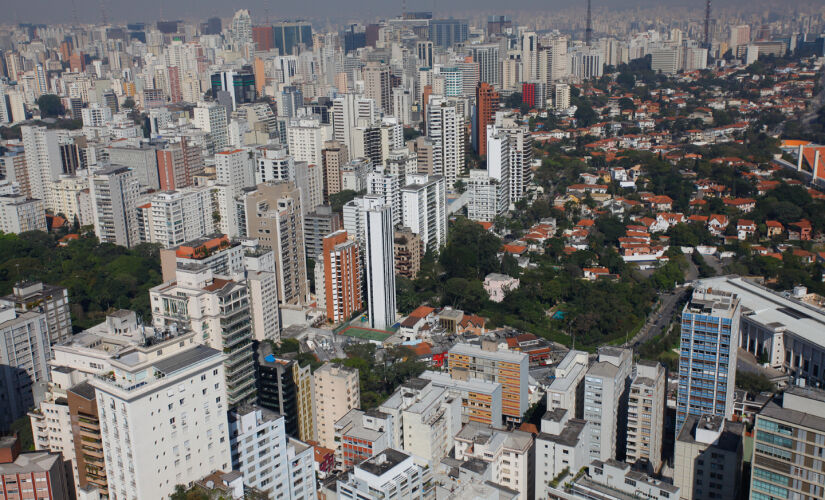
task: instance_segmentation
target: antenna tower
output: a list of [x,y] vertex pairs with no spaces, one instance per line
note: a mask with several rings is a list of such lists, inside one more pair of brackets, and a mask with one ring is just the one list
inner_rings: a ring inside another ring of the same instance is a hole
[[704,42],[705,48],[710,49],[710,26],[711,4],[711,0],[706,0],[706,8],[704,24]]
[[591,0],[587,0],[586,26],[585,40],[587,46],[591,46],[592,34],[592,28],[591,5]]

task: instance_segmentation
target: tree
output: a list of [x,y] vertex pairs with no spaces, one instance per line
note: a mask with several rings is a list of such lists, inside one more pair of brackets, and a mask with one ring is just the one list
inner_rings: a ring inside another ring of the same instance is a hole
[[329,197],[331,207],[333,212],[342,212],[344,205],[358,196],[358,192],[351,190],[343,190],[338,193],[332,194]]
[[589,104],[581,103],[581,105],[577,107],[574,117],[576,119],[578,126],[586,127],[596,123],[598,119],[598,115]]
[[128,97],[124,100],[123,107],[123,108],[127,109],[131,109],[130,110],[135,108],[136,104],[133,98],[129,97]]
[[633,100],[627,97],[624,97],[620,98],[618,103],[621,110],[635,110],[636,108],[635,104],[634,104]]
[[636,80],[633,74],[628,72],[623,72],[618,75],[616,79],[616,83],[629,90],[633,88]]
[[62,115],[65,111],[59,97],[53,94],[43,94],[36,101],[42,117],[57,117]]

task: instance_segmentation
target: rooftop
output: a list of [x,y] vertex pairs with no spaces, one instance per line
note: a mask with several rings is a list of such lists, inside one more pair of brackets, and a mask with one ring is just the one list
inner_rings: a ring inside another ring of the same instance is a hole
[[396,466],[411,456],[390,447],[379,454],[363,462],[356,467],[375,476],[380,476],[390,471]]

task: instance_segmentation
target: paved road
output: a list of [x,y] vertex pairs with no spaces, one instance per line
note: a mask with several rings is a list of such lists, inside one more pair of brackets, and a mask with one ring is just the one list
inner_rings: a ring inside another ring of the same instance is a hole
[[816,117],[818,111],[825,103],[825,68],[823,70],[820,81],[822,87],[822,91],[814,97],[810,102],[807,114],[802,119],[803,123],[808,124]]
[[636,335],[624,345],[626,347],[631,346],[635,348],[650,339],[660,334],[670,323],[676,306],[679,302],[689,290],[689,283],[698,278],[698,270],[694,263],[689,260],[689,267],[686,273],[686,286],[680,287],[671,292],[660,293],[658,301],[659,309],[649,315],[646,322]]

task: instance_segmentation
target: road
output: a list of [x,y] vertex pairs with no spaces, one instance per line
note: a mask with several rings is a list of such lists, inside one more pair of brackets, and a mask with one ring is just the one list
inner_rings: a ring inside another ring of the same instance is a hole
[[698,270],[693,262],[689,260],[689,266],[686,276],[686,281],[685,286],[677,288],[671,292],[661,292],[658,299],[659,309],[655,312],[650,314],[643,326],[636,335],[625,344],[624,347],[631,346],[635,348],[650,339],[662,333],[663,329],[667,327],[670,323],[676,306],[688,291],[690,289],[688,285],[698,278]]
[[809,124],[817,115],[818,110],[825,104],[825,70],[824,68],[820,80],[820,84],[822,88],[819,94],[813,97],[809,105],[808,111],[802,120],[805,125]]

